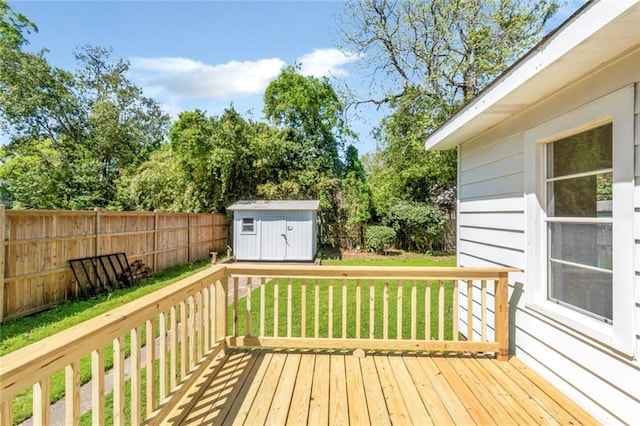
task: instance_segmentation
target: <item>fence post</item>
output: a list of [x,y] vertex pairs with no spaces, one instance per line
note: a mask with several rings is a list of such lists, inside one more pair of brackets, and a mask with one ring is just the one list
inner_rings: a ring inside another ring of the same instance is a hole
[[5,293],[5,284],[4,280],[5,276],[5,228],[6,226],[5,221],[6,217],[5,212],[5,208],[4,204],[0,204],[0,322],[2,322],[4,317]]
[[95,209],[94,207],[95,215],[95,246],[94,255],[99,257],[100,253],[99,247],[100,248],[99,242],[100,234],[100,208],[96,207]]
[[508,272],[499,272],[499,278],[496,282],[495,297],[495,330],[496,340],[498,344],[498,349],[497,360],[508,360],[509,356],[509,318],[508,295]]
[[191,213],[187,213],[187,262],[190,263],[191,261],[191,227],[190,223]]
[[156,208],[154,211],[154,232],[153,255],[153,269],[154,275],[157,271],[157,263],[158,241],[158,211]]

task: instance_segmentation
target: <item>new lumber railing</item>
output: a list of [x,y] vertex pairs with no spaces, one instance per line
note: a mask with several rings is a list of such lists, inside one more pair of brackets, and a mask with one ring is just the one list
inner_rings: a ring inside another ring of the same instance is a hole
[[[499,360],[508,357],[508,273],[514,269],[498,268],[364,267],[231,264],[227,266],[233,303],[229,308],[233,313],[229,322],[228,343],[233,346],[256,346],[302,348],[493,352]],[[240,299],[240,290],[244,288],[247,295]]]
[[[65,424],[80,424],[80,372],[82,362],[91,366],[91,406],[92,424],[105,424],[105,362],[112,359],[114,381],[112,395],[113,424],[160,423],[205,368],[228,346],[385,350],[493,352],[499,360],[508,358],[508,273],[514,269],[499,268],[350,267],[329,266],[229,264],[213,267],[126,305],[0,358],[0,425],[11,425],[13,416],[12,407],[29,389],[33,392],[33,424],[50,424],[51,384],[55,375],[64,375]],[[131,364],[130,379],[125,381],[125,358]]]

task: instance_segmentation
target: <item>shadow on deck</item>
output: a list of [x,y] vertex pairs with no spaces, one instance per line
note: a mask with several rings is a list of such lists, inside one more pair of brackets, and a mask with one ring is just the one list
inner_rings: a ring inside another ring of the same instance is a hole
[[444,355],[429,355],[410,353],[369,353],[363,358],[353,356],[351,352],[304,351],[232,348],[211,363],[165,421],[171,424],[191,425],[212,424],[436,424],[596,424],[594,420],[574,403],[513,357],[505,363],[484,356]]

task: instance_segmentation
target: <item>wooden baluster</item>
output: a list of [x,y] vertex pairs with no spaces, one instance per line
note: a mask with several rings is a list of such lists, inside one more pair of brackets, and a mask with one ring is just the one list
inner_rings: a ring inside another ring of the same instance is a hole
[[187,310],[187,317],[188,331],[187,340],[184,342],[188,344],[188,371],[191,371],[195,365],[195,345],[196,341],[195,336],[195,306],[194,299],[191,295],[187,300],[188,309]]
[[453,300],[452,304],[453,314],[452,325],[453,341],[459,341],[459,291],[458,280],[453,280]]
[[246,302],[246,333],[249,337],[253,335],[252,326],[252,320],[251,316],[252,312],[252,287],[253,277],[246,277],[247,282],[246,287],[247,285]]
[[146,390],[146,415],[148,418],[155,408],[155,324],[153,320],[148,320],[146,323],[146,341],[145,350]]
[[233,307],[234,311],[233,316],[233,336],[236,337],[240,336],[239,329],[239,277],[233,277]]
[[178,358],[177,354],[178,350],[178,330],[177,311],[175,306],[170,307],[170,371],[169,375],[170,381],[170,388],[172,392],[177,386],[178,364]]
[[265,336],[265,296],[266,298],[265,291],[265,279],[264,277],[260,279],[261,284],[260,292],[261,296],[260,303],[260,336],[263,337]]
[[279,325],[279,278],[274,278],[274,301],[273,299],[274,307],[274,325],[273,323],[274,331],[274,337],[279,337],[279,331],[278,329]]
[[319,336],[319,307],[320,299],[319,284],[319,280],[315,278],[315,284],[314,307],[314,338],[318,338]]
[[210,294],[209,287],[204,287],[202,293],[202,298],[203,320],[203,337],[204,351],[206,352],[212,347],[211,338],[211,299]]
[[306,279],[303,278],[301,282],[301,331],[300,335],[302,339],[306,337],[306,326],[307,322],[306,311]]
[[50,425],[50,380],[48,376],[33,385],[33,424],[38,425]]
[[399,279],[397,289],[397,307],[396,330],[396,339],[401,341],[402,337],[402,333],[403,305],[403,281]]
[[473,282],[470,278],[467,282],[467,341],[474,341],[473,330]]
[[417,337],[417,289],[416,280],[412,280],[411,295],[411,339],[416,341]]
[[432,284],[430,280],[425,281],[425,340],[431,340],[431,284]]
[[292,331],[292,279],[290,278],[288,279],[287,290],[287,337],[291,339]]
[[[78,425],[80,421],[80,365],[79,361],[75,361],[65,367],[65,425]],[[118,372],[114,371],[114,414],[115,412],[119,388],[116,381]],[[114,370],[116,367],[115,363],[118,358],[114,357]],[[118,418],[114,415],[114,425]],[[122,352],[122,360],[124,360],[124,352]],[[122,371],[122,376],[124,379],[124,371]],[[124,396],[124,391],[120,397]],[[12,424],[10,422],[6,424]]]
[[[125,406],[125,344],[124,337],[120,336],[113,340],[113,411],[114,425],[124,425],[126,422],[124,410]],[[68,420],[66,424],[71,424]]]
[[389,324],[389,282],[385,280],[383,291],[383,340],[388,340]]
[[187,312],[186,305],[185,301],[181,301],[179,305],[180,311],[180,322],[179,326],[180,330],[180,376],[179,381],[183,380],[187,374]]
[[159,397],[161,404],[167,396],[168,392],[167,385],[167,339],[166,316],[166,312],[161,312],[158,317],[159,333],[158,345],[159,371]]
[[375,282],[373,279],[369,281],[369,338],[373,340],[375,337]]
[[342,338],[345,339],[347,338],[347,280],[343,278],[342,287]]
[[[13,416],[12,403],[11,399],[0,402],[0,425],[11,425],[12,423]],[[78,422],[72,423],[75,425],[79,424],[79,419]],[[70,422],[66,424],[71,424]]]
[[195,326],[196,338],[197,347],[196,345],[196,361],[201,360],[204,354],[204,344],[203,321],[202,292],[198,291],[195,295],[196,322]]
[[218,339],[217,334],[217,321],[216,317],[217,309],[216,288],[215,283],[209,286],[209,307],[210,335],[210,342],[212,347],[216,344]]
[[445,291],[444,285],[444,281],[440,279],[439,283],[438,296],[438,339],[442,341],[444,338],[444,325],[445,321],[444,302]]
[[104,374],[104,348],[101,347],[91,352],[91,356],[92,376],[91,380],[92,398],[92,425],[104,425],[105,419],[104,388],[105,381]]
[[356,282],[356,339],[360,339],[361,337],[361,285],[361,281],[359,278]]
[[335,280],[331,279],[328,284],[329,285],[328,292],[328,336],[329,338],[333,338],[333,287],[334,281]]
[[136,327],[131,330],[131,350],[130,363],[131,377],[130,381],[131,389],[131,400],[130,405],[131,425],[140,425],[142,403],[141,405],[142,398],[140,362],[141,352],[140,348],[141,344],[140,339],[140,327]]
[[487,281],[482,279],[481,284],[481,325],[482,323],[481,332],[481,339],[483,342],[487,341]]

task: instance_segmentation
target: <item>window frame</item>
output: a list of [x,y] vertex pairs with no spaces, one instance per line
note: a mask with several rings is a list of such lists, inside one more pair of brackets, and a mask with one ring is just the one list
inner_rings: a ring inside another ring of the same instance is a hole
[[[256,218],[254,217],[242,217],[240,220],[240,234],[245,235],[253,235],[257,233],[256,226]],[[250,219],[252,227],[251,231],[245,230],[245,221],[249,221]]]
[[[551,225],[556,224],[586,224],[590,225],[605,224],[613,224],[613,217],[602,217],[594,216],[582,217],[558,215],[549,215],[551,195],[556,199],[555,194],[550,192],[550,183],[560,182],[581,177],[613,173],[613,164],[608,168],[602,168],[556,176],[550,176],[551,145],[566,138],[596,129],[613,123],[610,120],[562,137],[544,143],[544,196],[545,250],[547,289],[547,299],[558,304],[585,314],[610,325],[613,321],[591,311],[571,304],[550,295],[552,286],[551,273],[548,268],[551,263],[562,264],[602,273],[613,275],[613,271],[590,265],[554,258],[551,252],[551,243],[549,239],[551,234]],[[613,135],[611,135],[611,145],[613,150]],[[557,155],[554,148],[553,156]]]
[[[543,315],[568,328],[627,355],[633,356],[635,352],[635,301],[634,297],[635,277],[635,244],[634,221],[636,213],[634,207],[635,184],[634,161],[634,85],[626,87],[559,116],[524,132],[525,163],[526,253],[525,277],[528,284],[524,300],[526,307]],[[612,122],[613,176],[613,223],[612,242],[613,252],[612,325],[608,323],[549,300],[548,259],[547,184],[547,144],[581,132],[595,128]]]

